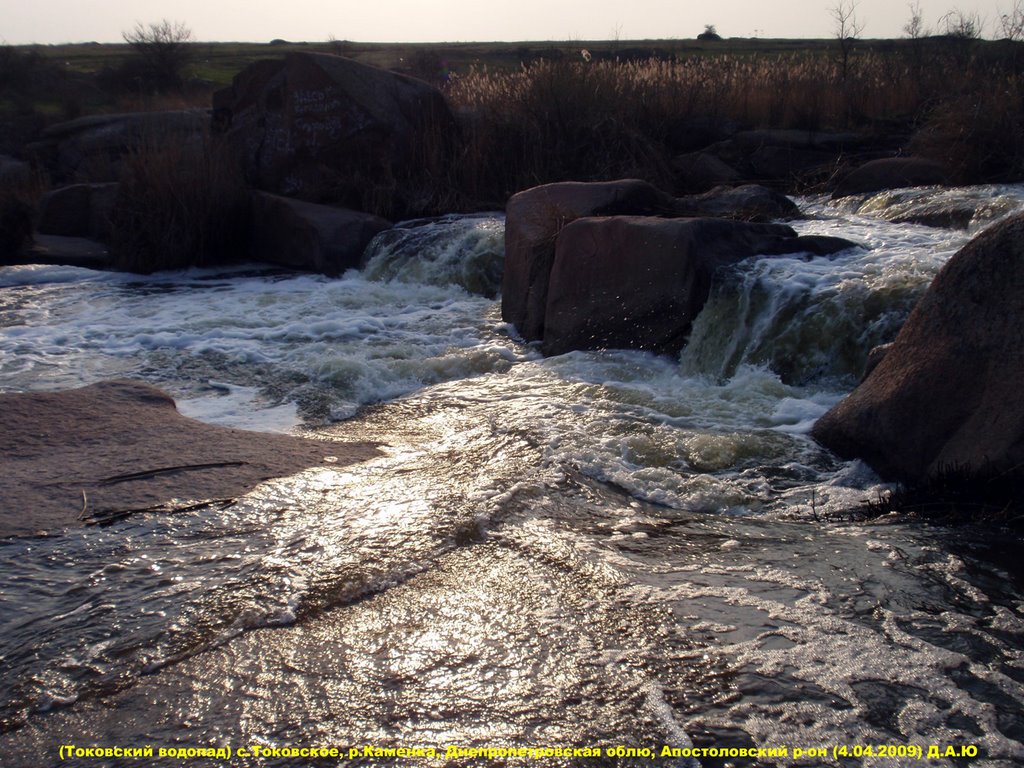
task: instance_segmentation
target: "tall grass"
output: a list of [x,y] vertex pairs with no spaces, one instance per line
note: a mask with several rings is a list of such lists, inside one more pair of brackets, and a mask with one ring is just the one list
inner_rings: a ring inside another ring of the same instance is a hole
[[249,218],[249,196],[241,166],[233,152],[215,138],[206,136],[193,139],[161,140],[156,136],[128,154],[111,221],[111,249],[117,268],[141,273],[226,262],[242,258],[246,255]]
[[467,124],[467,141],[459,184],[479,196],[503,199],[507,194],[530,185],[563,179],[596,180],[633,175],[664,183],[669,175],[667,162],[673,153],[698,147],[708,124],[743,128],[852,129],[871,132],[922,131],[916,150],[941,160],[954,161],[964,176],[1024,174],[1024,153],[1019,125],[1024,97],[1023,57],[1016,48],[972,48],[965,59],[964,46],[933,38],[884,49],[855,50],[845,66],[836,54],[820,51],[773,54],[696,56],[682,59],[541,61],[523,65],[518,71],[473,70],[448,82],[446,96]]

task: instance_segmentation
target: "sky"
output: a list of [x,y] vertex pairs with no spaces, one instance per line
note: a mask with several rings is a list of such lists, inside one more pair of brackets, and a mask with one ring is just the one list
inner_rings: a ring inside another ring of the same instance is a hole
[[[276,38],[298,41],[349,40],[363,42],[432,42],[646,39],[693,38],[711,23],[723,37],[829,38],[835,35],[831,11],[841,0],[537,0],[432,0],[286,0],[106,0],[95,4],[77,0],[0,0],[0,43],[13,44],[83,42],[122,42],[121,33],[139,22],[148,23],[166,19],[186,23],[196,41],[267,41]],[[859,0],[855,13],[865,38],[904,37],[902,29],[911,14],[906,0]],[[1022,0],[918,0],[926,28],[935,29],[941,17],[952,9],[977,14],[985,25],[985,37],[995,37],[1000,16]]]

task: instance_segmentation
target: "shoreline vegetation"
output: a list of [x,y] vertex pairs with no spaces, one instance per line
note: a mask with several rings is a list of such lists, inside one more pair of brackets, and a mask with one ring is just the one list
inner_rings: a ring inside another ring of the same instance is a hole
[[[444,184],[458,192],[442,202],[458,209],[501,206],[507,197],[529,186],[566,179],[593,181],[637,176],[663,187],[671,185],[673,156],[699,150],[730,132],[749,129],[846,130],[875,136],[912,154],[952,163],[956,182],[1003,181],[1024,178],[1024,42],[944,35],[895,40],[680,40],[537,43],[372,44],[333,40],[323,43],[180,43],[178,58],[164,64],[146,63],[129,43],[1,47],[0,58],[0,154],[16,155],[49,125],[87,115],[179,109],[209,109],[213,92],[229,85],[233,76],[253,62],[297,52],[327,52],[426,81],[440,89],[460,124],[464,147]],[[828,178],[793,178],[788,192],[827,183]]]
[[[983,40],[967,32],[893,40],[768,40],[754,39],[388,44],[332,40],[322,43],[193,43],[185,27],[165,21],[125,33],[127,43],[0,47],[0,161],[24,165],[19,177],[0,166],[0,263],[28,248],[45,191],[73,183],[124,182],[107,240],[118,268],[144,272],[202,262],[248,226],[243,201],[247,188],[258,187],[219,139],[214,94],[229,89],[234,77],[254,64],[294,55],[328,53],[423,81],[437,90],[453,117],[417,135],[410,162],[398,173],[370,171],[356,164],[331,181],[348,195],[303,200],[350,208],[390,220],[501,209],[514,193],[546,183],[640,178],[674,194],[702,193],[720,184],[761,183],[788,194],[831,191],[855,167],[873,159],[902,156],[923,159],[942,167],[941,184],[1012,182],[1024,178],[1024,42],[1015,39]],[[126,160],[100,178],[90,168],[60,171],[38,148],[60,127],[125,114],[197,121],[214,129],[206,138],[173,127],[174,137],[159,135],[125,148]],[[168,220],[155,212],[175,207],[182,208]],[[159,254],[147,265],[140,252]]]

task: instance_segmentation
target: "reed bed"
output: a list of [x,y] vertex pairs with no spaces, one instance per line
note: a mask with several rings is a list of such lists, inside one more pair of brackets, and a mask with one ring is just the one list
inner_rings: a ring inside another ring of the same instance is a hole
[[837,55],[809,52],[779,54],[695,56],[685,59],[538,61],[509,72],[479,68],[451,79],[445,88],[448,100],[466,124],[466,145],[458,184],[471,195],[499,200],[522,187],[563,179],[594,180],[636,175],[658,183],[670,183],[672,154],[699,149],[733,128],[849,129],[863,132],[916,134],[913,150],[954,164],[965,179],[979,180],[1024,175],[1024,152],[1019,131],[1024,92],[1018,46],[965,54],[962,44],[930,40],[921,45],[856,53],[845,68]]
[[169,139],[156,136],[127,155],[112,216],[111,250],[118,268],[141,273],[221,263],[244,258],[247,252],[249,220],[249,194],[241,167],[233,151],[216,137],[204,137],[198,140]]

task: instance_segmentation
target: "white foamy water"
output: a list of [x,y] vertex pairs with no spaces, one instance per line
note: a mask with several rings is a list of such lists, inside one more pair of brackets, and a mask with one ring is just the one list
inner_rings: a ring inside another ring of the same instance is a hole
[[[144,377],[189,400],[218,398],[232,387],[256,387],[264,393],[255,410],[273,409],[289,401],[314,422],[351,416],[359,406],[396,397],[425,385],[507,367],[523,354],[503,333],[490,301],[469,294],[457,286],[371,281],[354,272],[339,280],[307,275],[197,270],[146,277],[76,271],[78,280],[64,268],[9,268],[0,278],[5,294],[0,310],[5,326],[0,342],[0,387],[10,390],[66,388],[116,376]],[[220,422],[216,406],[195,404],[197,410]],[[244,417],[247,426],[259,428],[259,419],[251,412]],[[232,398],[222,398],[224,410],[235,410]]]
[[[53,745],[158,743],[301,745],[543,746],[788,748],[876,744],[978,746],[978,766],[1002,768],[1024,761],[1024,590],[1012,547],[984,532],[848,524],[841,515],[883,488],[863,463],[838,461],[807,437],[811,424],[854,385],[871,346],[891,340],[917,297],[969,232],[889,222],[875,210],[805,200],[800,233],[838,235],[863,245],[831,257],[752,259],[718,276],[712,297],[680,358],[622,351],[580,352],[544,359],[502,322],[496,300],[501,217],[480,216],[409,223],[374,243],[366,271],[336,279],[246,268],[132,276],[57,267],[0,268],[0,391],[54,390],[118,376],[140,377],[174,393],[183,413],[206,421],[264,431],[316,430],[323,439],[378,441],[380,458],[340,470],[325,467],[265,484],[237,503],[169,516],[138,515],[105,527],[4,542],[0,572],[0,754],[5,765],[58,764]],[[957,200],[1001,213],[1020,193],[1015,188],[965,189]],[[828,759],[795,764],[889,766],[900,761]],[[693,765],[689,759],[663,759],[649,765]],[[943,757],[921,765],[962,765]]]

